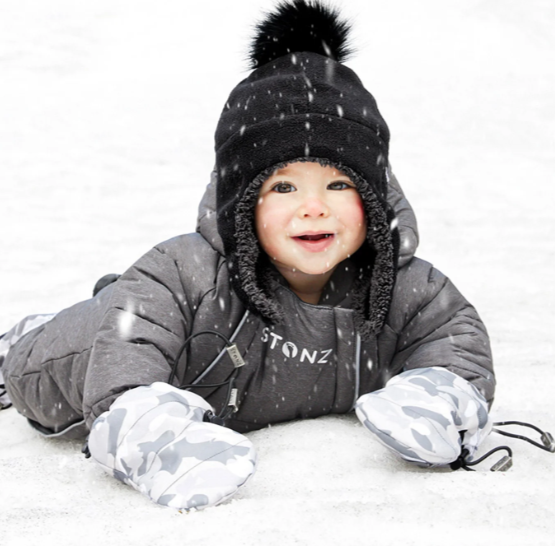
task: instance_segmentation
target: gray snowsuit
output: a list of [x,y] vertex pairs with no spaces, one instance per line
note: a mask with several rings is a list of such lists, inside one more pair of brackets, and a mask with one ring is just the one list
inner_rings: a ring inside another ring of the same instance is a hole
[[[475,310],[447,278],[428,263],[412,256],[418,241],[415,217],[395,178],[391,177],[387,198],[396,215],[401,239],[398,273],[385,325],[379,333],[363,339],[356,332],[351,306],[356,267],[349,259],[338,266],[316,306],[303,302],[282,282],[273,295],[285,310],[286,320],[272,326],[247,310],[231,288],[227,260],[216,225],[214,180],[210,185],[200,206],[197,233],[179,236],[156,246],[97,296],[60,312],[54,319],[25,335],[10,349],[2,369],[10,397],[18,411],[46,432],[68,437],[86,436],[96,418],[121,394],[138,386],[168,381],[172,365],[176,367],[175,386],[223,383],[234,371],[223,341],[214,334],[198,335],[177,360],[187,336],[209,330],[220,332],[236,343],[246,363],[237,380],[238,409],[227,425],[241,433],[278,422],[351,411],[358,396],[382,388],[389,378],[405,370],[442,365],[475,385],[491,405],[495,386],[489,342],[486,330]],[[226,401],[226,386],[207,388],[192,387],[218,411]]]

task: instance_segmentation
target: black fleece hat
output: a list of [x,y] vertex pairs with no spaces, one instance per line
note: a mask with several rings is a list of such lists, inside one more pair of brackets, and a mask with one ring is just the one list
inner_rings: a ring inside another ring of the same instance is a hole
[[312,161],[335,166],[353,179],[362,198],[366,210],[368,230],[367,243],[357,254],[361,269],[355,293],[355,313],[357,329],[365,337],[381,330],[388,310],[396,271],[396,234],[389,228],[394,217],[387,204],[387,178],[389,130],[377,107],[376,102],[353,71],[341,63],[347,51],[346,42],[349,26],[339,20],[338,13],[317,2],[295,0],[281,4],[259,24],[251,52],[252,65],[258,67],[232,91],[221,115],[215,135],[217,182],[218,229],[223,241],[234,290],[249,309],[270,322],[280,322],[284,313],[272,296],[272,269],[266,256],[259,247],[254,228],[254,211],[260,186],[277,167],[295,161]]

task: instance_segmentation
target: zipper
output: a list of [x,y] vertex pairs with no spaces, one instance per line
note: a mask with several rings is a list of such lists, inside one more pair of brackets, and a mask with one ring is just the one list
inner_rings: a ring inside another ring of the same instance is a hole
[[361,343],[361,339],[359,334],[357,331],[356,336],[355,363],[355,394],[352,406],[350,411],[354,410],[356,403],[359,397],[360,389],[360,363]]

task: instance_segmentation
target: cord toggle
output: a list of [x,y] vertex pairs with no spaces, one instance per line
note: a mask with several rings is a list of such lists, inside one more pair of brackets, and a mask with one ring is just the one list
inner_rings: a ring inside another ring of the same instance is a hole
[[228,407],[232,407],[233,409],[233,413],[237,412],[238,410],[237,399],[238,393],[238,389],[234,387],[231,391],[230,396],[228,403]]
[[491,467],[490,471],[494,472],[497,471],[503,472],[509,470],[513,465],[513,461],[511,456],[507,455],[505,455],[497,462]]
[[235,368],[239,368],[245,365],[245,362],[242,357],[236,345],[237,344],[233,344],[231,345],[230,345],[226,348],[227,352],[231,359],[235,367]]
[[555,443],[552,434],[548,432],[544,432],[541,436],[541,440],[543,444],[550,452],[555,453]]

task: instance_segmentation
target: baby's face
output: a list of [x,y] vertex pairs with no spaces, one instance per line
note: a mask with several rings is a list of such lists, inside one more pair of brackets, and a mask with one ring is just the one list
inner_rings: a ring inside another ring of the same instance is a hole
[[313,275],[323,274],[333,269],[341,262],[358,250],[366,238],[366,220],[362,202],[353,182],[333,167],[325,167],[313,162],[294,162],[273,173],[262,185],[255,211],[255,220],[257,236],[262,247],[280,272],[295,271]]

